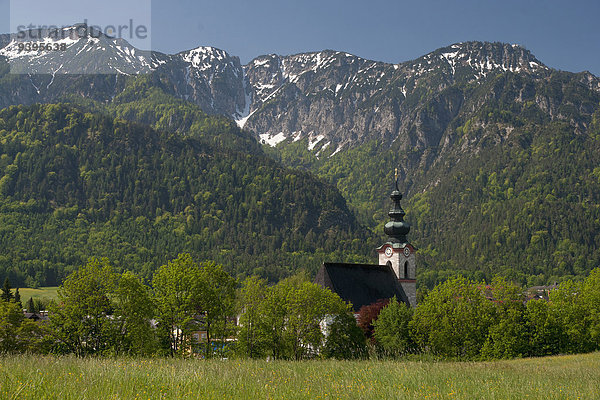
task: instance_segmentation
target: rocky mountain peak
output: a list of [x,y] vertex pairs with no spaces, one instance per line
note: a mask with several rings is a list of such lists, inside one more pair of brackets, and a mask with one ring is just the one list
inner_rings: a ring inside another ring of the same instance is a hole
[[220,114],[234,117],[243,113],[246,106],[246,89],[244,71],[237,56],[232,56],[225,51],[214,47],[202,46],[190,50],[184,51],[172,56],[166,56],[168,60],[156,68],[155,73],[170,85],[169,89],[174,95],[197,104],[206,112],[212,114]]
[[244,123],[251,119],[253,113],[261,109],[266,103],[282,96],[289,96],[290,101],[301,94],[307,96],[341,96],[344,90],[368,80],[368,75],[373,72],[372,67],[389,65],[364,59],[345,52],[328,50],[318,52],[302,53],[286,56],[271,54],[258,57],[247,64],[244,68],[252,94],[251,113],[241,120]]
[[433,71],[438,68],[449,68],[453,75],[457,75],[457,69],[470,69],[476,78],[486,77],[489,72],[525,72],[532,73],[549,69],[538,60],[527,49],[515,44],[480,42],[465,42],[454,44],[434,51],[412,62],[406,63],[412,67],[414,72],[420,74]]
[[[392,64],[367,60],[344,52],[326,51],[285,56],[270,55],[258,57],[244,67],[252,93],[250,113],[243,118],[244,128],[254,131],[264,144],[276,146],[284,142],[291,143],[304,139],[308,150],[320,157],[331,157],[343,149],[357,146],[367,141],[378,140],[389,143],[400,141],[405,148],[424,148],[430,146],[439,146],[448,123],[457,116],[465,100],[463,90],[465,84],[478,85],[500,74],[517,74],[525,76],[532,81],[548,77],[553,72],[522,46],[502,43],[476,42],[463,42],[438,49],[415,60],[397,64]],[[519,89],[519,99],[532,89]],[[598,80],[586,79],[586,85],[592,87]]]
[[179,53],[179,56],[185,61],[191,64],[192,67],[201,71],[207,71],[223,65],[228,64],[235,68],[240,66],[239,58],[230,56],[226,51],[210,46],[203,46]]
[[132,75],[148,72],[153,69],[153,58],[151,52],[139,50],[123,39],[109,37],[96,29],[85,24],[76,24],[65,28],[39,29],[34,29],[24,32],[25,36],[20,38],[17,34],[11,34],[0,50],[0,55],[5,57],[11,65],[12,73],[43,74],[53,75],[60,74],[119,74]]

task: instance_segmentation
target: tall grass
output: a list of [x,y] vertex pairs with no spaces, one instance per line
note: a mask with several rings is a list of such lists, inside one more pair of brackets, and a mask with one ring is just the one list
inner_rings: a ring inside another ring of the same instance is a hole
[[2,399],[327,399],[584,399],[600,399],[600,352],[595,354],[493,362],[430,362],[374,361],[354,362],[332,361],[312,361],[302,362],[234,360],[130,359],[78,359],[74,357],[5,356],[0,359],[0,395]]

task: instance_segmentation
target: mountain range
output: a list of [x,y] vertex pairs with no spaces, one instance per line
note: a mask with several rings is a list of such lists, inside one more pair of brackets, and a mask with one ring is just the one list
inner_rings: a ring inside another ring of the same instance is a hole
[[[34,92],[27,98],[5,99],[3,105],[60,99],[68,89],[55,82],[58,75],[110,73],[122,76],[152,73],[155,80],[168,93],[196,104],[207,113],[231,116],[241,126],[251,131],[265,143],[275,145],[284,141],[307,140],[309,149],[317,153],[329,149],[329,155],[378,137],[390,142],[415,127],[410,123],[425,118],[415,106],[430,92],[439,93],[452,86],[482,82],[499,73],[508,72],[523,75],[538,81],[549,78],[554,71],[535,58],[529,51],[519,46],[500,43],[464,42],[439,49],[415,60],[397,64],[391,64],[368,60],[343,52],[329,50],[288,56],[272,55],[259,56],[243,66],[238,58],[214,47],[201,47],[172,55],[137,50],[124,40],[109,38],[101,34],[82,36],[76,25],[62,34],[66,39],[54,40],[47,38],[46,42],[67,43],[66,51],[42,52],[19,52],[16,35],[3,35],[0,41],[0,55],[7,58],[14,70],[26,68],[37,75],[49,70],[49,75],[37,81],[28,73],[24,78]],[[88,95],[95,99],[103,100],[118,93],[121,88],[118,77],[103,88],[91,85]],[[424,147],[439,146],[436,133],[432,139],[430,134],[410,137],[411,143]],[[579,80],[592,90],[600,91],[600,80],[590,73],[583,72]],[[548,104],[547,112],[554,114],[557,110]],[[445,110],[453,117],[453,110]]]
[[[467,42],[450,45],[411,61],[393,64],[367,60],[347,53],[330,50],[286,56],[263,55],[242,66],[240,59],[214,47],[202,47],[172,55],[141,51],[120,40],[79,34],[76,26],[67,31],[65,52],[19,52],[16,35],[0,36],[0,108],[20,104],[67,102],[91,110],[189,136],[192,123],[179,113],[193,104],[206,120],[224,118],[242,128],[234,139],[218,130],[200,132],[205,139],[230,138],[226,148],[274,159],[285,166],[306,170],[337,187],[369,234],[379,241],[394,169],[400,167],[400,183],[407,196],[407,219],[413,224],[412,239],[421,249],[420,282],[429,286],[451,273],[461,272],[485,279],[499,272],[523,283],[536,284],[583,275],[600,262],[599,182],[597,140],[600,128],[600,80],[589,72],[571,73],[551,69],[521,46],[501,43]],[[167,100],[151,101],[151,111],[141,111],[139,104],[156,97]],[[151,115],[162,102],[161,119]],[[9,74],[10,66],[15,71],[40,73]],[[365,250],[357,250],[361,257],[369,257]],[[250,144],[255,138],[263,147]]]

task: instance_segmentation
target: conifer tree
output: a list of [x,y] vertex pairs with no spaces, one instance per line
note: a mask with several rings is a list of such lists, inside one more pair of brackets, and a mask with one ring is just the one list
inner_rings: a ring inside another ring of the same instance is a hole
[[37,312],[34,301],[32,297],[31,296],[27,303],[27,312],[29,313],[33,313]]
[[4,280],[4,284],[1,291],[0,298],[5,301],[9,302],[13,297],[10,284],[8,277]]
[[19,292],[19,288],[16,288],[14,296],[14,303],[18,304],[22,309],[21,297]]

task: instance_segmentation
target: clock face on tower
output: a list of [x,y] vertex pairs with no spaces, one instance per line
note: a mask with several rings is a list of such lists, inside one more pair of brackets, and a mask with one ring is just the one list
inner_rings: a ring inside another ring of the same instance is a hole
[[388,257],[391,257],[393,253],[393,251],[391,247],[386,247],[385,251],[385,255]]
[[403,252],[405,256],[405,257],[409,257],[411,252],[410,249],[411,248],[405,247],[404,248]]

